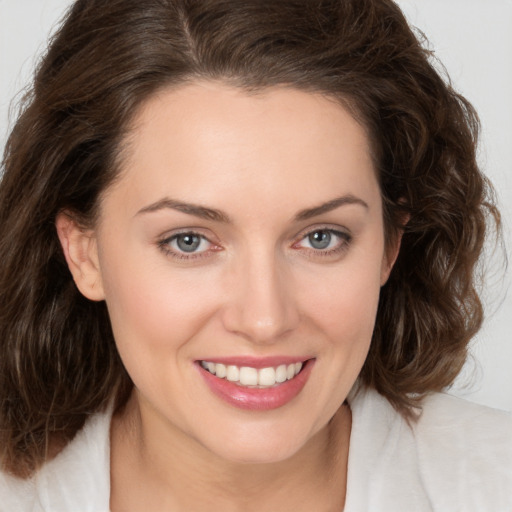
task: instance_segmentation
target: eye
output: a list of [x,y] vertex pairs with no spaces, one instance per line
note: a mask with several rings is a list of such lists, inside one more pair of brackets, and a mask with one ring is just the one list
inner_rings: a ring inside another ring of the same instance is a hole
[[171,241],[171,245],[175,246],[174,248],[186,253],[190,253],[197,252],[200,248],[204,250],[203,246],[208,244],[208,241],[199,235],[192,233],[184,233],[175,236]]
[[162,240],[158,243],[159,247],[167,254],[179,259],[188,259],[200,257],[209,251],[217,247],[204,236],[198,233],[192,232],[184,232],[175,234]]
[[336,240],[331,231],[325,230],[319,230],[311,233],[306,237],[307,241],[313,249],[324,250],[330,248],[331,243]]
[[301,248],[311,251],[315,255],[327,256],[328,255],[335,255],[347,249],[350,241],[351,241],[351,235],[343,231],[327,228],[322,228],[320,229],[316,229],[305,234],[294,246],[294,248]]

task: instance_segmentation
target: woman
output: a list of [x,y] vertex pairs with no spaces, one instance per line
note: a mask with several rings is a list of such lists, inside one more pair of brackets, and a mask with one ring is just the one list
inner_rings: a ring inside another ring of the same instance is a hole
[[506,414],[467,404],[438,392],[451,383],[464,363],[467,344],[482,322],[482,309],[475,287],[475,269],[489,221],[500,221],[486,182],[474,161],[478,121],[470,105],[441,80],[397,7],[389,0],[280,1],[80,0],[74,4],[37,72],[32,92],[7,144],[0,195],[1,447],[0,510],[90,511],[169,510],[508,510],[512,505],[512,421]]

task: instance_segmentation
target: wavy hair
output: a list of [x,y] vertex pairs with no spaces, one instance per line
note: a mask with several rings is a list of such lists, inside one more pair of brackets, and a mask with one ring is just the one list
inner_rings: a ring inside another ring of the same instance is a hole
[[56,214],[67,209],[85,225],[94,224],[99,196],[118,176],[124,138],[138,107],[161,87],[178,86],[198,79],[219,80],[250,91],[282,85],[327,95],[340,101],[367,128],[382,192],[387,241],[403,233],[401,252],[387,284],[382,289],[373,340],[359,381],[375,388],[405,415],[428,392],[442,389],[453,381],[465,361],[467,344],[482,322],[482,308],[475,285],[477,265],[490,216],[499,224],[489,185],[474,160],[479,122],[472,107],[435,68],[431,53],[422,46],[397,6],[389,0],[77,0],[70,9],[40,63],[5,150],[0,195],[0,433],[2,468],[25,478],[70,441],[91,413],[105,408],[115,398],[119,407],[126,401],[132,385],[117,353],[105,303],[89,301],[79,293],[68,269],[55,231]]

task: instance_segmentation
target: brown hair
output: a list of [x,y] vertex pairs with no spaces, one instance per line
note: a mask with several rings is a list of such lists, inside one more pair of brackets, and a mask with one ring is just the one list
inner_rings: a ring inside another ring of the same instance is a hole
[[158,89],[200,78],[220,80],[249,90],[284,85],[328,95],[342,101],[367,129],[371,139],[383,197],[387,240],[401,232],[404,215],[410,215],[398,261],[382,293],[370,352],[361,374],[361,382],[375,388],[405,414],[416,399],[450,384],[465,361],[467,344],[482,322],[482,309],[475,287],[475,267],[481,251],[489,211],[500,222],[488,192],[488,185],[475,163],[478,120],[471,106],[435,71],[430,54],[415,37],[397,6],[389,0],[79,0],[73,5],[36,72],[34,84],[5,148],[0,196],[0,434],[2,467],[19,476],[28,476],[75,435],[90,414],[105,407],[114,397],[121,406],[132,386],[117,354],[105,304],[88,301],[77,291],[63,257],[54,224],[57,213],[69,209],[84,223],[93,223],[99,196],[118,174],[123,137],[139,105]]

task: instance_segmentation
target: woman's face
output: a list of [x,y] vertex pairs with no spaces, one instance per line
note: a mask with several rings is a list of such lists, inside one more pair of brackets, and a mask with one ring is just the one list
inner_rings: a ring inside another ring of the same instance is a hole
[[391,268],[385,254],[381,198],[364,129],[339,105],[318,95],[278,87],[251,95],[226,85],[204,82],[158,93],[146,103],[136,118],[119,180],[103,196],[95,237],[96,288],[106,300],[119,353],[135,385],[142,420],[147,425],[165,427],[226,460],[250,462],[268,462],[286,459],[306,445],[313,435],[325,427],[346,398],[359,373],[369,349],[380,289]]

